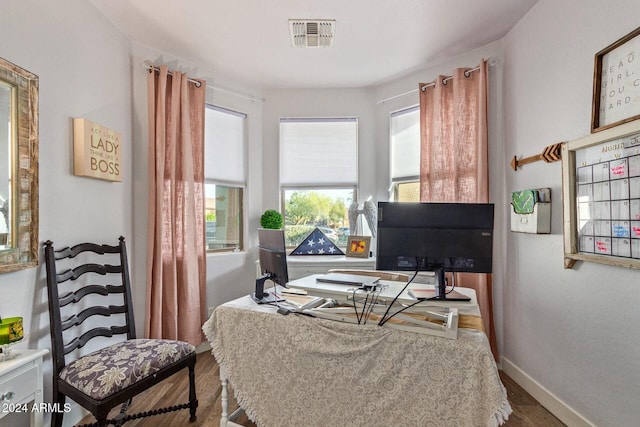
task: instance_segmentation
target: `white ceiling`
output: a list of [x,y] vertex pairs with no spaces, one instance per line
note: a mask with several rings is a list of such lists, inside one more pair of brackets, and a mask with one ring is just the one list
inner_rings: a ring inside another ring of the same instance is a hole
[[[214,73],[261,87],[316,88],[364,87],[374,85],[455,56],[502,38],[527,12],[538,0],[193,0],[90,0],[111,22],[132,40],[140,44],[193,63]],[[336,19],[334,46],[327,48],[296,48],[291,46],[288,19]]]

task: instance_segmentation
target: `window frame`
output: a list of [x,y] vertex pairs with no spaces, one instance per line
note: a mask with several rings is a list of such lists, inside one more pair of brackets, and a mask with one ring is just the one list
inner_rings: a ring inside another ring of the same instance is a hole
[[205,245],[205,250],[207,254],[213,254],[243,252],[246,248],[245,235],[245,229],[246,221],[245,210],[247,193],[248,153],[248,114],[246,113],[223,107],[205,101],[205,108],[209,108],[224,113],[243,118],[242,127],[242,145],[241,149],[244,172],[243,182],[239,182],[234,180],[214,179],[206,177],[206,170],[204,171],[205,175],[203,186],[203,193],[207,184],[240,190],[241,195],[238,208],[239,212],[238,239],[238,247],[232,248],[209,249],[206,240],[206,202],[202,204],[205,211],[203,238]]
[[[358,167],[359,153],[359,119],[354,116],[331,116],[329,117],[281,117],[278,123],[280,127],[285,122],[306,123],[333,122],[348,122],[352,121],[355,125],[355,153],[356,157],[354,161],[355,173],[355,180],[354,184],[326,183],[284,184],[280,183],[280,207],[283,217],[283,228],[286,233],[286,191],[313,191],[350,190],[352,193],[352,200],[357,202],[359,191],[359,171]],[[280,159],[282,159],[282,137],[280,134],[278,142]],[[296,246],[287,246],[287,249],[294,249]],[[344,246],[336,244],[339,248],[346,247],[346,241]],[[280,181],[282,172],[280,169],[279,176]],[[280,168],[282,168],[282,160],[280,160]]]
[[222,183],[212,180],[205,180],[204,185],[212,185],[224,187],[231,189],[240,190],[241,197],[239,199],[239,207],[238,205],[239,212],[238,216],[240,220],[238,227],[238,241],[239,243],[237,247],[222,248],[214,249],[209,249],[206,239],[206,210],[207,212],[206,201],[204,205],[205,214],[205,230],[204,232],[205,248],[207,254],[221,253],[238,252],[244,251],[245,244],[244,243],[244,221],[245,223],[244,211],[246,192],[246,186],[235,186]]
[[417,175],[410,175],[395,177],[392,176],[394,146],[392,142],[393,138],[392,129],[392,121],[395,116],[411,113],[417,111],[419,112],[420,107],[418,103],[417,105],[407,107],[391,112],[389,116],[389,175],[390,179],[389,194],[389,200],[391,201],[398,202],[399,193],[398,188],[400,184],[415,183],[420,183],[419,169]]

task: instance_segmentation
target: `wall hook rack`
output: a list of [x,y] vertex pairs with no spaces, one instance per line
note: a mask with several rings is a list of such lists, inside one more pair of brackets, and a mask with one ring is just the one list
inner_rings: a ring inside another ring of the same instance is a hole
[[523,158],[522,157],[519,161],[516,156],[513,157],[510,164],[513,170],[516,171],[519,166],[541,160],[543,160],[548,163],[549,163],[561,160],[561,149],[563,142],[547,146],[541,153],[536,155]]

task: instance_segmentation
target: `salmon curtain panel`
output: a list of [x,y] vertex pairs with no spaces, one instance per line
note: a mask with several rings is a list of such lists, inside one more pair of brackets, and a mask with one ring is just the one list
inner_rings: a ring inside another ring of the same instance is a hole
[[[488,91],[487,62],[482,60],[477,70],[456,69],[451,77],[439,76],[433,84],[419,84],[420,102],[421,150],[420,169],[420,200],[426,202],[488,202],[488,166],[487,95]],[[490,342],[493,354],[497,357],[497,348],[493,320],[492,289],[491,276],[486,274],[456,273],[456,286],[475,288],[486,332]]]
[[179,339],[198,346],[202,341],[201,325],[206,320],[205,297],[205,252],[203,235],[204,225],[204,118],[206,84],[201,81],[196,83],[181,72],[169,72],[166,66],[160,66],[158,72],[151,70],[148,77],[149,147],[149,205],[146,314],[145,335],[152,338]]

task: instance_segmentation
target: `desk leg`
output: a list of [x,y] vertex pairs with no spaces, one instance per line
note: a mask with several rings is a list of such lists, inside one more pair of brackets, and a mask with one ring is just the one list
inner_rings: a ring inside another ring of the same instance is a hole
[[220,427],[226,427],[228,420],[228,382],[226,378],[221,378],[222,389],[221,392],[221,405],[222,407],[221,412]]

